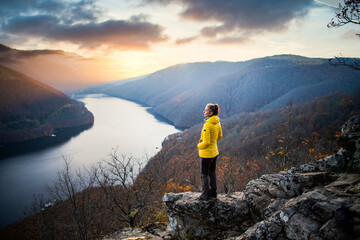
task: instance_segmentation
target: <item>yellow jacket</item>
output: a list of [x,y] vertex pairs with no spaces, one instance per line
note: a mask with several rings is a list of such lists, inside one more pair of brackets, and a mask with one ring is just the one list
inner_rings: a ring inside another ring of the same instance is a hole
[[220,118],[217,116],[213,116],[206,120],[205,119],[205,123],[202,129],[201,136],[200,140],[197,146],[199,150],[199,156],[202,158],[212,158],[218,155],[219,153],[217,145],[217,141],[219,141],[222,137],[222,130],[220,122]]

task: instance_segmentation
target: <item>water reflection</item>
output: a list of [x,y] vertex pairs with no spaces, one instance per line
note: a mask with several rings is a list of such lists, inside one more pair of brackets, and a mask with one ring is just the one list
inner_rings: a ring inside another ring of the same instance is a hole
[[36,139],[25,141],[18,143],[11,143],[0,145],[0,160],[3,159],[17,156],[22,155],[28,153],[32,153],[55,146],[60,145],[66,142],[70,139],[80,134],[81,132],[90,128],[94,125],[90,124],[82,126],[78,127],[75,127],[59,130],[51,136],[47,136]]
[[85,103],[85,106],[93,113],[95,120],[93,127],[69,139],[61,144],[33,152],[24,154],[20,156],[7,158],[0,161],[0,213],[1,227],[16,220],[23,215],[23,210],[25,206],[29,206],[35,193],[37,194],[42,193],[44,184],[50,183],[55,179],[57,170],[63,167],[63,155],[72,158],[72,168],[88,167],[107,157],[113,148],[117,148],[119,153],[133,156],[135,158],[145,161],[147,156],[150,157],[160,150],[162,142],[167,135],[180,131],[174,127],[148,113],[149,108],[138,104],[117,98],[100,95],[88,95],[79,99]]

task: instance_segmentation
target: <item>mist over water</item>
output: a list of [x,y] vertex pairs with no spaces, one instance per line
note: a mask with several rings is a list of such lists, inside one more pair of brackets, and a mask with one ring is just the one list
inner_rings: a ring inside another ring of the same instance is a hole
[[138,104],[117,98],[100,95],[87,95],[77,100],[83,101],[88,109],[94,114],[95,120],[93,127],[82,132],[64,143],[35,152],[0,160],[0,228],[17,220],[22,217],[24,208],[30,206],[34,194],[39,194],[44,192],[44,184],[51,184],[56,177],[57,171],[63,167],[63,157],[71,158],[71,165],[73,169],[84,167],[88,167],[108,157],[110,153],[115,148],[119,154],[125,154],[144,161],[156,154],[161,149],[161,144],[165,137],[171,134],[180,131],[173,126],[167,123],[165,119],[161,120],[159,116],[155,117],[149,113],[149,107],[145,107]]

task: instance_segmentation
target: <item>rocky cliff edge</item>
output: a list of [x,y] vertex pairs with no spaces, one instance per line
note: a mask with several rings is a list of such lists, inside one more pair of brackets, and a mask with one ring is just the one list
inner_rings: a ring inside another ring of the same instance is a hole
[[208,201],[202,201],[198,200],[200,193],[187,192],[183,193],[168,193],[164,195],[163,200],[167,208],[171,228],[175,238],[182,239],[319,239],[360,239],[360,174],[359,170],[360,154],[360,116],[354,116],[342,127],[342,133],[339,138],[339,144],[341,148],[336,154],[312,163],[305,164],[276,174],[266,174],[255,180],[250,181],[243,192],[236,192],[228,196],[220,193],[219,198]]

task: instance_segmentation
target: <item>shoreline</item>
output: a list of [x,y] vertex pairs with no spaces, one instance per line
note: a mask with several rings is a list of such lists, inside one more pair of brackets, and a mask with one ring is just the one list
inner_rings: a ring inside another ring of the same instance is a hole
[[[52,141],[60,139],[62,134],[65,135],[65,131],[70,129],[64,129],[55,133],[56,137],[49,135],[43,138],[42,139],[45,146],[44,148],[35,150],[31,145],[34,145],[30,143],[27,147],[27,153],[18,150],[24,148],[17,145],[13,147],[15,153],[12,157],[8,156],[8,157],[0,160],[3,163],[7,162],[12,163],[16,162],[18,157],[27,158],[26,160],[30,160],[29,157],[33,158],[32,154],[42,154],[42,152],[53,151],[57,148],[61,148],[63,145],[67,145],[67,142],[72,142],[72,139],[81,138],[82,134],[87,135],[87,132],[94,131],[92,130],[97,129],[95,124],[92,128],[90,125],[86,131],[82,132],[82,129],[78,129],[78,135],[74,135],[74,131],[76,131],[76,129],[72,129],[73,131],[70,131],[70,135],[66,139],[66,135],[63,142],[58,142],[51,146],[49,146],[49,141]],[[142,109],[141,113],[142,112],[148,113],[146,106],[144,109],[143,105],[132,104],[132,101],[128,101],[127,104]],[[162,147],[161,141],[165,140],[167,136],[173,134],[169,132],[162,137],[161,140],[159,138],[159,143],[156,143],[156,146]],[[165,119],[154,119],[150,115],[148,119],[153,120],[150,122],[158,122],[161,129],[164,127],[159,121]],[[1,228],[8,226],[12,223],[18,222],[16,219],[13,221],[4,220],[3,223],[5,223]],[[11,212],[11,216],[19,216],[23,217],[22,212],[20,212],[18,210]],[[24,197],[19,198],[17,194],[12,194],[19,199],[23,199]],[[158,150],[157,151],[149,157],[153,157],[157,154]],[[114,97],[113,100],[119,99],[117,101],[121,100],[121,98]],[[101,94],[97,96],[93,96],[95,97],[101,98]],[[17,204],[20,206],[16,208],[22,208],[22,205]],[[29,194],[22,191],[21,195],[22,194]],[[170,125],[169,128],[174,129],[173,124],[170,128]],[[9,201],[4,200],[7,205]],[[26,182],[36,182],[31,180]],[[109,116],[114,115],[110,112]],[[33,162],[31,161],[26,161],[26,163]],[[102,158],[97,158],[96,162],[97,161]],[[100,128],[102,132],[104,132],[102,128]],[[102,157],[106,155],[105,154],[100,156]],[[110,145],[108,143],[105,147]],[[55,162],[52,161],[53,166]],[[32,191],[33,193],[38,191]],[[94,110],[95,114],[97,112]],[[41,157],[37,159],[42,159]],[[34,162],[39,162],[38,160]],[[38,169],[37,167],[33,169]],[[21,143],[25,145],[27,144]],[[140,154],[144,154],[143,152]],[[43,178],[42,176],[39,178]],[[105,101],[105,94],[104,99]],[[155,144],[154,147],[155,150]],[[108,152],[105,153],[108,154]],[[8,208],[11,209],[11,207]],[[19,212],[19,214],[16,213]],[[106,135],[106,130],[105,133]],[[96,136],[98,135],[93,135]],[[61,153],[63,152],[58,152]],[[6,182],[8,181],[3,181]],[[31,188],[26,188],[29,189]]]
[[[10,158],[32,153],[39,151],[65,143],[73,137],[75,137],[84,131],[91,129],[94,123],[80,126],[66,128],[56,129],[55,132],[55,136],[45,136],[34,139],[27,140],[19,142],[8,143],[4,144],[0,144],[0,161],[7,158]],[[120,97],[115,95],[100,93],[92,93],[90,94],[82,94],[74,95],[72,99],[78,100],[88,96],[108,97],[112,97],[117,98],[138,104],[146,109],[149,114],[153,115],[156,120],[174,126],[178,131],[183,131],[189,128],[189,127],[176,126],[173,122],[162,115],[154,111],[153,107],[147,104],[142,102]]]
[[174,124],[171,120],[165,117],[159,113],[153,110],[155,108],[145,103],[135,100],[118,96],[113,94],[103,93],[92,93],[90,94],[84,94],[78,95],[73,98],[78,99],[79,96],[83,97],[89,95],[99,95],[113,97],[128,101],[138,104],[143,107],[147,108],[146,111],[150,114],[154,116],[156,120],[161,121],[159,122],[164,122],[175,127],[178,130],[183,131],[190,128],[191,127],[185,126],[178,126]]
[[3,144],[0,145],[0,161],[7,158],[10,158],[39,151],[62,144],[74,137],[87,130],[92,128],[93,123],[84,125],[81,126],[73,127],[57,129],[55,131],[55,136],[51,135],[23,141]]

